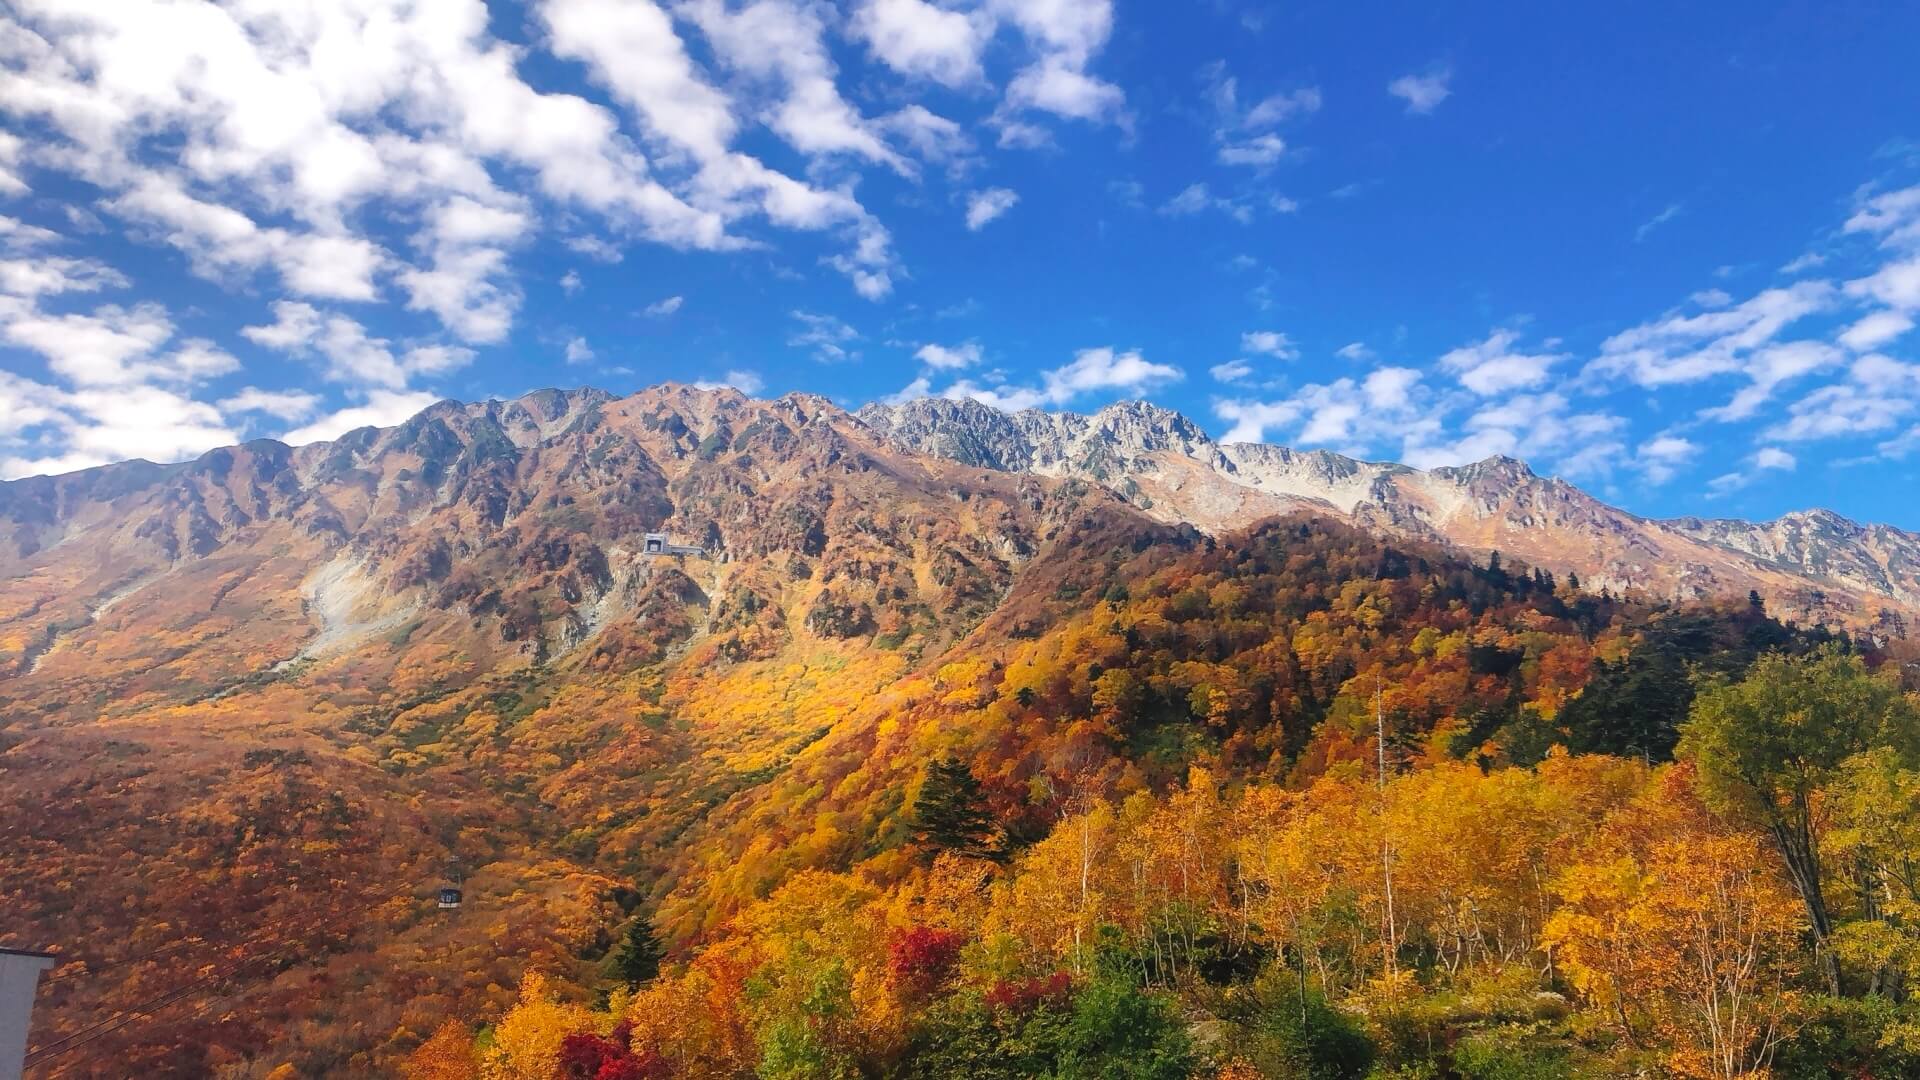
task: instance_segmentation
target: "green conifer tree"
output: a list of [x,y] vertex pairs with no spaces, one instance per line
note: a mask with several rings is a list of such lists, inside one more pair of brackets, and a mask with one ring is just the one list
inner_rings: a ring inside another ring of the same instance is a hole
[[998,856],[997,831],[983,788],[966,763],[955,756],[929,765],[911,816],[915,840],[929,857],[942,850],[964,855],[990,858]]
[[665,951],[647,919],[641,916],[631,922],[619,943],[609,955],[607,966],[611,977],[631,987],[636,987],[651,981],[658,976]]

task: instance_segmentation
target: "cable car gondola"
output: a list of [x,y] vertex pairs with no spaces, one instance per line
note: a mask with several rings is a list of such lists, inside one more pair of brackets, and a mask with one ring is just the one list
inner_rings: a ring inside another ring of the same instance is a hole
[[449,887],[443,887],[438,892],[438,908],[445,910],[458,909],[461,905],[463,897],[462,889]]

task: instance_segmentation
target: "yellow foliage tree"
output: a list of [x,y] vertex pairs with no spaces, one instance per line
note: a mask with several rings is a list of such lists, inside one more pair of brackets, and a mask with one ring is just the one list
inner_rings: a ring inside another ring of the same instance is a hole
[[404,1080],[474,1080],[479,1074],[471,1033],[465,1024],[450,1019],[446,1021],[406,1059],[401,1069]]
[[[1791,988],[1803,924],[1798,896],[1771,868],[1763,842],[1751,834],[1728,830],[1693,807],[1652,811],[1664,820],[1656,834],[1639,822],[1600,835],[1589,858],[1570,868],[1555,885],[1562,905],[1547,922],[1544,938],[1581,994],[1612,1012],[1630,1038],[1657,1034],[1671,1049],[1670,1066],[1678,1075],[1729,1080],[1765,1075],[1795,996]],[[1647,814],[1650,800],[1642,799],[1622,814]]]
[[547,976],[533,971],[522,979],[518,1003],[495,1026],[493,1043],[484,1058],[481,1074],[486,1080],[551,1080],[558,1068],[560,1045],[568,1035],[595,1028],[596,1015],[584,1007],[555,1001]]

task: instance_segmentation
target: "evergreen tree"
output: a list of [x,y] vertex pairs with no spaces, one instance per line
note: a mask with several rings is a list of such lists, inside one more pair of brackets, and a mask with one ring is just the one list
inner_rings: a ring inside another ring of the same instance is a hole
[[929,856],[940,850],[978,857],[997,857],[996,830],[982,786],[962,759],[951,756],[928,766],[911,818],[915,839]]
[[646,917],[633,919],[620,942],[609,955],[608,970],[612,977],[630,987],[636,987],[657,978],[664,955],[664,949]]

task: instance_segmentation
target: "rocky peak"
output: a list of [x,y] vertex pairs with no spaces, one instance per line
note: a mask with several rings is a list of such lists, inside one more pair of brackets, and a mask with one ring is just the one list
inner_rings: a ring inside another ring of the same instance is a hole
[[896,404],[871,403],[855,415],[890,443],[915,452],[926,453],[976,467],[1013,472],[1028,471],[1033,463],[1033,446],[1026,433],[1005,413],[972,399],[924,398]]
[[1461,466],[1442,466],[1431,469],[1430,474],[1437,478],[1455,481],[1464,486],[1476,486],[1488,482],[1499,484],[1521,484],[1540,479],[1538,475],[1523,461],[1504,455],[1496,454],[1480,461]]
[[[1757,589],[1771,600],[1806,599],[1805,618],[1843,609],[1865,623],[1887,602],[1920,611],[1920,537],[1884,526],[1860,526],[1826,509],[1796,512],[1769,523],[1688,518],[1656,523],[1625,513],[1507,456],[1430,470],[1256,443],[1218,444],[1192,419],[1144,401],[1120,401],[1091,414],[1029,410],[1010,414],[973,400],[928,399],[868,405],[853,418],[825,398],[801,393],[761,402],[732,389],[666,384],[618,400],[600,390],[539,390],[509,401],[441,402],[391,429],[365,429],[291,451],[272,442],[229,448],[181,465],[131,464],[0,484],[0,559],[24,558],[96,525],[129,518],[171,563],[231,541],[254,523],[283,517],[330,544],[397,528],[444,510],[485,534],[527,508],[600,505],[627,526],[653,528],[672,517],[687,531],[761,521],[766,508],[748,505],[754,492],[783,477],[823,507],[834,503],[833,486],[869,471],[882,449],[994,471],[1063,477],[1103,486],[1151,518],[1216,533],[1299,510],[1334,515],[1380,533],[1448,541],[1472,552],[1492,551],[1619,589],[1646,588],[1661,595]],[[528,490],[539,475],[566,481],[547,492]]]
[[1130,450],[1143,451],[1174,450],[1193,456],[1214,452],[1214,443],[1199,426],[1182,414],[1141,400],[1128,400],[1107,405],[1088,419],[1088,427]]

